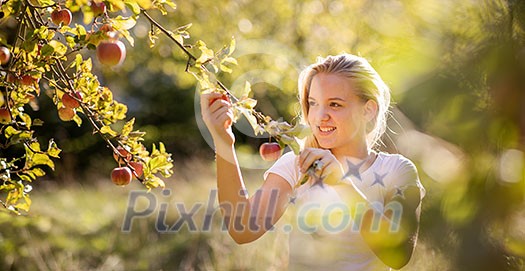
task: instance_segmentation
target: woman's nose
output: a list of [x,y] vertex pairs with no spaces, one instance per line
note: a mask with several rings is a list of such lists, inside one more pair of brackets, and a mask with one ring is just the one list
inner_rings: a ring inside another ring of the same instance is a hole
[[328,111],[326,109],[322,108],[321,108],[318,113],[319,114],[318,117],[320,121],[326,121],[330,119],[330,115]]

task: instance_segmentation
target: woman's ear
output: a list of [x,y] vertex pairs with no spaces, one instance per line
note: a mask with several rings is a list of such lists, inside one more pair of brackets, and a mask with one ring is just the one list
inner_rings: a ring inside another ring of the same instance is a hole
[[365,118],[367,121],[371,121],[375,119],[377,117],[378,111],[378,106],[377,102],[371,99],[367,100],[367,101],[364,106],[364,110]]

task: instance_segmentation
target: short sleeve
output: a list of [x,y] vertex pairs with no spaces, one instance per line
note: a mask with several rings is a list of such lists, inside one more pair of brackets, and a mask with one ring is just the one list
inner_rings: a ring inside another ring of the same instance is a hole
[[264,179],[266,179],[271,172],[278,175],[285,179],[293,188],[297,182],[298,176],[298,168],[296,165],[296,157],[297,157],[294,153],[290,151],[281,156],[264,174]]
[[417,169],[413,162],[407,158],[399,155],[396,164],[395,169],[390,179],[390,189],[393,189],[397,191],[402,191],[409,187],[414,186],[419,188],[421,192],[421,198],[425,197],[426,191],[420,181],[418,174]]

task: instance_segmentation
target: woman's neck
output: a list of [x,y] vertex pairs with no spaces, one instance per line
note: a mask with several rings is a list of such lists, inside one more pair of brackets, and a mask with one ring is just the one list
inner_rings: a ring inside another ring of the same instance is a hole
[[339,160],[344,160],[344,159],[349,157],[356,158],[362,160],[363,160],[367,159],[370,155],[372,151],[367,145],[365,142],[364,144],[360,144],[356,146],[349,146],[345,148],[341,148],[333,149],[331,150],[335,157]]

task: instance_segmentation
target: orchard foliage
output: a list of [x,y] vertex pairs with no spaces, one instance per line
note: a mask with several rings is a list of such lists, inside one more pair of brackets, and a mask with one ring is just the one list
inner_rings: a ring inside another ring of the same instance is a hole
[[[167,153],[162,143],[155,144],[150,151],[142,144],[144,133],[134,129],[134,118],[126,120],[127,106],[113,99],[111,90],[101,84],[96,75],[92,74],[93,61],[82,55],[89,50],[93,50],[100,42],[109,38],[108,28],[123,37],[133,46],[133,40],[128,30],[133,27],[141,9],[157,9],[165,13],[168,6],[175,7],[174,3],[163,1],[107,1],[88,4],[87,1],[3,1],[1,9],[5,17],[13,17],[17,22],[17,31],[15,40],[9,45],[6,40],[0,40],[1,45],[9,50],[11,59],[1,67],[0,109],[7,113],[0,127],[1,150],[24,148],[19,156],[9,160],[2,155],[0,159],[0,169],[2,204],[7,209],[16,213],[29,210],[31,203],[29,195],[31,188],[30,183],[45,175],[47,169],[55,170],[54,160],[60,158],[60,149],[53,139],[48,142],[40,142],[35,131],[35,126],[47,125],[40,120],[29,115],[28,107],[38,111],[38,100],[42,98],[51,98],[56,106],[58,116],[64,121],[72,120],[79,126],[86,121],[93,127],[93,133],[99,135],[116,154],[118,146],[127,150],[131,155],[131,159],[118,161],[134,172],[135,177],[149,189],[157,187],[164,187],[164,183],[160,176],[169,177],[172,173],[172,166],[171,154]],[[72,12],[73,22],[50,18],[57,10]],[[143,166],[143,173],[137,174],[130,163],[138,163]],[[101,4],[106,5],[108,9],[103,11],[94,7]]]
[[[11,212],[29,211],[31,203],[29,195],[31,188],[30,183],[45,175],[47,169],[55,170],[54,160],[59,159],[61,150],[53,139],[40,143],[34,127],[47,125],[27,112],[29,107],[37,112],[39,98],[50,98],[56,106],[58,118],[63,121],[74,121],[78,126],[87,121],[93,128],[93,133],[99,135],[113,152],[120,168],[124,167],[148,189],[166,186],[161,178],[171,176],[173,166],[171,157],[162,143],[154,144],[150,152],[142,143],[145,133],[134,129],[134,118],[126,119],[127,106],[113,99],[112,91],[101,83],[92,72],[93,64],[91,59],[85,56],[89,50],[96,50],[100,62],[111,65],[120,64],[125,56],[125,48],[119,38],[125,39],[132,47],[135,42],[129,31],[134,27],[138,18],[143,15],[152,23],[149,35],[150,46],[155,47],[159,34],[166,34],[188,57],[186,70],[197,79],[201,92],[221,92],[232,100],[236,120],[242,116],[248,120],[256,134],[266,134],[276,139],[281,147],[288,145],[295,153],[299,151],[298,139],[307,135],[306,125],[298,124],[293,126],[285,122],[277,122],[255,110],[256,100],[249,98],[251,90],[250,83],[246,82],[244,90],[240,98],[235,97],[217,78],[220,73],[230,73],[237,62],[232,56],[235,46],[235,39],[231,40],[230,44],[215,52],[199,39],[193,44],[187,44],[191,24],[181,26],[173,31],[167,30],[148,14],[148,10],[158,10],[165,16],[170,8],[174,9],[176,5],[169,1],[95,1],[9,0],[2,3],[2,11],[7,18],[12,17],[17,21],[16,37],[12,43],[0,39],[1,45],[7,49],[11,59],[2,62],[1,75],[0,107],[2,111],[0,131],[1,149],[23,149],[19,156],[12,159],[0,157],[1,204]],[[100,46],[109,43],[118,44],[116,59],[103,59],[108,53],[100,53]],[[122,148],[132,157],[122,157]],[[118,178],[112,178],[115,183],[123,184]]]

